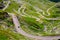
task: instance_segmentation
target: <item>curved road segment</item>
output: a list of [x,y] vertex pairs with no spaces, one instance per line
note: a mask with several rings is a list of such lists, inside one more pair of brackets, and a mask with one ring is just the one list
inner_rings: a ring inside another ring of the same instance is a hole
[[44,36],[46,37],[42,36],[36,36],[29,34],[22,30],[22,28],[20,26],[19,22],[17,18],[14,14],[12,14],[12,18],[15,25],[16,30],[18,33],[28,37],[33,38],[39,39],[46,40],[58,39],[60,38],[60,36]]
[[[60,36],[44,36],[46,37],[42,36],[36,36],[29,34],[22,30],[22,27],[21,29],[20,24],[16,16],[14,16],[16,15],[12,13],[11,16],[12,14],[12,18],[15,25],[16,30],[18,33],[31,38],[38,39],[46,40],[59,39],[60,37]],[[50,20],[58,20],[58,18],[47,18],[42,15],[45,19]],[[8,3],[4,9],[3,10],[3,11],[9,6],[10,2],[9,0]],[[36,10],[38,11],[39,10],[43,12],[44,15],[45,13],[43,10],[39,9]],[[47,10],[47,14],[48,12],[50,8]],[[20,10],[19,8],[18,12]],[[59,20],[60,20],[60,19],[59,18]]]

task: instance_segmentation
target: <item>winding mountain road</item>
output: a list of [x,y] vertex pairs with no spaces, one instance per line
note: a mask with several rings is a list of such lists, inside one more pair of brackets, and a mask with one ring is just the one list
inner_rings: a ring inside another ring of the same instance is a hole
[[16,31],[20,34],[24,35],[24,36],[37,39],[48,40],[59,39],[60,39],[60,36],[44,36],[46,37],[42,36],[36,36],[29,34],[24,31],[23,31],[17,18],[14,14],[12,14],[12,18],[15,25]]
[[48,17],[50,15],[49,10],[53,8],[55,5],[56,7],[57,2],[56,4],[49,8],[48,8],[46,12],[48,13]]
[[8,8],[8,7],[10,3],[10,2],[9,0],[6,6],[5,4],[5,8],[4,6],[3,11],[7,8]]
[[[12,13],[11,16],[12,16],[13,22],[15,25],[16,30],[19,34],[21,34],[27,37],[34,38],[34,39],[42,39],[42,40],[53,40],[53,39],[60,39],[60,36],[45,36],[45,37],[44,36],[36,36],[26,33],[24,30],[23,31],[18,20],[17,17],[15,16],[15,14]],[[46,18],[44,17],[44,18],[48,20],[58,20],[58,19],[55,18]],[[7,5],[3,10],[5,10],[9,6],[10,0]],[[40,11],[42,11],[44,15],[45,12],[44,11],[40,9]],[[37,11],[38,11],[39,9]],[[19,9],[20,10],[20,9]],[[60,19],[59,20],[60,20]]]

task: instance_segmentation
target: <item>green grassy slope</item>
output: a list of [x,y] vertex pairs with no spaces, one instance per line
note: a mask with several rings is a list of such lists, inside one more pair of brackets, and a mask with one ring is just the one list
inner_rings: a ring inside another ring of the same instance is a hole
[[[18,19],[21,25],[21,27],[26,32],[30,34],[33,34],[33,35],[38,35],[38,36],[55,36],[55,35],[60,35],[60,25],[59,24],[60,24],[60,20],[59,19],[60,19],[60,8],[59,9],[60,5],[57,4],[60,4],[60,3],[55,3],[55,2],[52,2],[48,0],[35,0],[33,1],[33,0],[20,0],[19,3],[17,1],[14,0],[14,1],[10,0],[10,3],[9,6],[5,10],[2,9],[0,10],[0,14],[1,14],[0,19],[2,19],[0,25],[2,27],[0,28],[1,30],[0,30],[0,38],[2,40],[6,39],[6,40],[11,40],[9,38],[12,37],[12,40],[20,40],[21,39],[21,40],[29,40],[29,38],[26,38],[23,35],[19,35],[18,33],[16,34],[13,31],[14,31],[14,25],[11,17],[11,18],[10,13],[12,14],[13,13],[16,14],[17,17],[18,17]],[[6,16],[5,13],[2,12],[7,12],[9,16],[9,17],[4,18]],[[5,5],[7,5],[8,1],[6,3]],[[53,20],[54,18],[55,20]],[[7,31],[9,29],[9,31]],[[11,33],[10,31],[12,31]],[[56,19],[58,19],[56,20]],[[58,5],[58,6],[57,5]],[[2,13],[3,13],[3,14]],[[2,18],[3,18],[3,19]],[[56,19],[55,18],[56,18]],[[5,30],[6,30],[6,31]],[[12,32],[13,32],[13,33]],[[2,35],[2,36],[1,36]],[[18,35],[19,35],[19,36]],[[3,38],[3,39],[2,39]]]

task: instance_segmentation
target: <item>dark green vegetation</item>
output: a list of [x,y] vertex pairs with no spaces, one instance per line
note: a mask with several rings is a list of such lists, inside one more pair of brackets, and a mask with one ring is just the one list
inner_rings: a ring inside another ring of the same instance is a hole
[[51,0],[49,1],[56,2],[60,2],[60,0]]
[[0,0],[1,3],[3,0]]
[[7,12],[0,12],[0,20],[7,19],[9,16]]

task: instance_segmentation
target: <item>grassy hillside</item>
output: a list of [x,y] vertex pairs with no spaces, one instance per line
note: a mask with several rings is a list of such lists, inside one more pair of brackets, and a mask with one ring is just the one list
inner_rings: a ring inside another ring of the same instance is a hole
[[16,30],[14,26],[13,20],[12,19],[11,14],[15,14],[17,17],[21,26],[20,27],[26,32],[33,35],[44,36],[53,36],[60,35],[60,24],[59,26],[60,22],[60,2],[58,2],[60,1],[56,2],[53,0],[54,1],[48,0],[22,0],[16,1],[18,0],[13,0],[5,1],[1,2],[2,0],[0,2],[1,4],[0,3],[1,7],[3,2],[4,6],[4,8],[0,9],[0,28],[1,26],[0,31],[0,40],[32,40],[22,35],[18,34],[15,30]]

